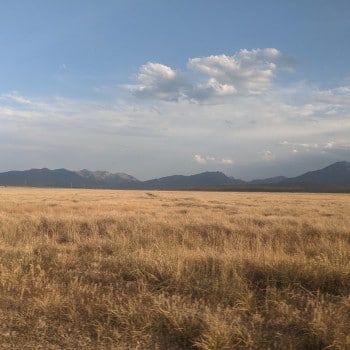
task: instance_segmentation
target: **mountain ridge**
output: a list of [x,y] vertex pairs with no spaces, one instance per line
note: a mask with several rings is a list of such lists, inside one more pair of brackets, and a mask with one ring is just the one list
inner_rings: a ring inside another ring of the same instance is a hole
[[233,178],[227,176],[223,173],[218,171],[212,172],[207,171],[201,173],[187,176],[183,175],[175,175],[144,181],[143,184],[146,187],[151,189],[164,188],[190,188],[206,186],[222,186],[235,185],[244,183],[244,181]]
[[195,189],[260,190],[313,190],[343,190],[350,191],[350,162],[342,161],[331,164],[324,168],[307,172],[295,177],[291,177],[277,176],[264,179],[258,179],[250,181],[245,181],[228,176],[219,171],[211,172],[208,171],[192,175],[174,175],[142,181],[128,174],[120,172],[114,173],[106,171],[90,171],[86,169],[75,171],[62,168],[51,170],[47,168],[37,169],[32,169],[21,171],[9,171],[0,173],[0,185],[5,186],[57,187],[125,189],[143,189],[147,190],[166,189]]

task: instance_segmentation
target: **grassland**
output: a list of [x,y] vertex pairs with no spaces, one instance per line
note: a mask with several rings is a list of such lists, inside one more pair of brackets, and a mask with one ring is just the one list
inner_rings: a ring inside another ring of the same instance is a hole
[[0,349],[199,349],[204,350],[253,349],[350,349],[350,195],[330,194],[225,193],[31,189],[0,188]]

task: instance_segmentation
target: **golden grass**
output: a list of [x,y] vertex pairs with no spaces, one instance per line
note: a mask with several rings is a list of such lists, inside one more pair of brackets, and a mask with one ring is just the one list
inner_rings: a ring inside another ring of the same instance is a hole
[[200,349],[204,350],[251,349],[350,349],[350,196],[338,194],[229,193],[37,189],[0,188],[0,349]]

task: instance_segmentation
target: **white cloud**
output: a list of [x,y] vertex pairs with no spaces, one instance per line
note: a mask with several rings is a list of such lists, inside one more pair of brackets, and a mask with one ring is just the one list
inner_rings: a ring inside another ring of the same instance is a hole
[[194,159],[197,163],[202,164],[206,164],[207,162],[207,160],[200,155],[196,154],[194,157]]
[[335,143],[336,142],[329,141],[331,142],[327,142],[324,146],[325,149],[330,149],[334,147]]
[[350,144],[348,144],[341,142],[330,141],[322,143],[293,143],[286,141],[284,141],[279,143],[280,146],[283,146],[288,148],[292,150],[293,153],[309,152],[316,153],[314,152],[319,152],[323,153],[328,151],[341,150],[345,150],[350,148]]
[[206,57],[188,59],[187,69],[202,73],[205,77],[204,82],[199,80],[191,82],[185,73],[181,73],[163,64],[150,62],[140,67],[138,74],[135,77],[137,84],[127,86],[135,96],[142,98],[176,101],[180,99],[187,99],[193,101],[204,101],[237,95],[259,95],[267,91],[271,88],[273,79],[278,68],[278,63],[283,61],[283,56],[277,49],[272,48],[256,49],[250,50],[244,49],[231,56],[223,55],[214,55]]
[[187,98],[193,101],[203,101],[210,100],[214,98],[218,98],[236,94],[236,90],[234,86],[227,84],[222,84],[214,78],[210,78],[207,82],[203,84],[199,83],[191,87],[187,92]]
[[187,85],[182,75],[171,68],[162,64],[150,62],[140,67],[139,72],[136,77],[138,84],[129,86],[133,94],[137,97],[174,101],[179,99],[182,95],[182,91]]
[[233,160],[225,158],[224,158],[220,160],[220,163],[225,165],[229,165],[233,164]]
[[6,101],[11,101],[18,104],[25,105],[33,105],[33,103],[29,98],[22,96],[15,92],[12,93],[1,95],[1,99]]
[[[255,49],[250,51],[245,49],[241,50],[233,56],[221,55],[215,55],[207,57],[190,59],[188,63],[188,67],[203,73],[209,76],[208,85],[211,81],[215,81],[216,86],[221,87],[225,87],[224,92],[232,94],[258,95],[268,90],[271,86],[273,78],[277,69],[277,62],[282,56],[280,52],[272,47],[267,49]],[[222,88],[218,89],[214,89],[213,93],[221,92]]]
[[324,90],[318,90],[314,91],[314,95],[317,100],[317,101],[322,102],[328,105],[332,105],[334,107],[338,107],[341,105],[345,105],[350,106],[350,86],[339,86],[341,87],[336,87],[332,89]]
[[197,153],[194,157],[194,159],[197,163],[201,164],[205,164],[209,163],[214,164],[228,165],[232,165],[233,164],[233,160],[228,158],[217,158],[212,156],[206,155],[208,156],[202,156],[198,154]]

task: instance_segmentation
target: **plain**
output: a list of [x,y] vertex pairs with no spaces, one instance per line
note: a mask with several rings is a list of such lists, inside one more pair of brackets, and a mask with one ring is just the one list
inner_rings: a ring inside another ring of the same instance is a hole
[[350,349],[350,194],[178,192],[11,188],[0,188],[0,349],[200,349],[205,350],[254,349]]

